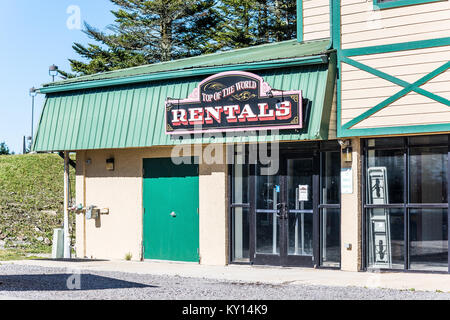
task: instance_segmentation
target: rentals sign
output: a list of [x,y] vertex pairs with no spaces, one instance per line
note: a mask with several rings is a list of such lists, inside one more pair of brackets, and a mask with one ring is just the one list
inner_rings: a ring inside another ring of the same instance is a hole
[[188,98],[184,100],[179,100],[168,98],[165,105],[166,127],[166,134],[187,134],[199,132],[215,132],[274,129],[299,129],[303,127],[302,114],[302,91],[282,91],[273,89],[260,77],[254,74],[246,72],[224,72],[208,78],[200,83]]

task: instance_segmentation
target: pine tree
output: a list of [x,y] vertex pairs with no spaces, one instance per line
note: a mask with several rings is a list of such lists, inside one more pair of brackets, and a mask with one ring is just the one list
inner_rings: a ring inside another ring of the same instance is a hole
[[73,49],[82,59],[78,60],[74,59],[69,60],[74,74],[60,72],[63,76],[70,77],[97,73],[171,60],[224,50],[247,47],[260,44],[296,38],[296,1],[290,0],[109,0],[119,7],[112,12],[116,21],[105,31],[101,31],[86,23],[84,32],[95,42],[86,46],[79,43],[73,44]]
[[224,50],[238,48],[248,47],[255,44],[257,30],[257,26],[255,22],[256,14],[255,8],[256,0],[222,0],[218,8],[219,13],[222,18],[218,25],[218,29],[214,36],[216,50]]
[[274,0],[272,4],[272,8],[274,20],[271,26],[271,30],[276,41],[278,42],[295,38],[296,36],[297,14],[296,1],[288,0]]
[[221,0],[217,10],[222,18],[218,26],[218,30],[213,37],[216,50],[223,50],[247,47],[265,43],[278,42],[296,38],[296,1],[290,0]]
[[0,155],[10,155],[11,153],[8,147],[5,142],[1,142],[0,145]]
[[[73,71],[78,75],[85,75],[153,63],[168,61],[179,58],[210,52],[209,40],[211,30],[214,30],[217,23],[217,14],[214,8],[216,0],[110,0],[120,8],[112,13],[115,17],[115,23],[108,27],[108,32],[102,32],[86,23],[84,32],[97,43],[86,46],[79,43],[72,45],[75,52],[81,56],[84,61],[74,60],[69,60]],[[60,72],[70,78],[71,74]]]

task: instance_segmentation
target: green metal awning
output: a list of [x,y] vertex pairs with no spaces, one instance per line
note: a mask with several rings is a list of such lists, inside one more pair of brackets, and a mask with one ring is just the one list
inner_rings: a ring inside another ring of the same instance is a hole
[[[46,100],[32,149],[37,152],[68,151],[163,146],[168,146],[183,143],[227,143],[246,142],[310,140],[324,140],[328,138],[329,125],[334,89],[336,70],[334,54],[327,51],[328,41],[313,42],[314,46],[310,44],[294,44],[291,40],[277,45],[267,45],[245,49],[245,54],[237,65],[235,60],[231,60],[232,64],[213,62],[211,56],[220,56],[220,54],[201,56],[168,63],[140,67],[64,81],[43,87],[41,91],[47,94]],[[224,137],[189,137],[181,141],[165,134],[164,122],[164,103],[167,97],[184,99],[205,79],[205,75],[227,70],[237,70],[236,65],[241,70],[249,70],[263,77],[271,87],[281,90],[302,90],[305,101],[305,128],[294,131],[280,131],[278,135],[246,136],[239,135]],[[245,61],[245,57],[255,61],[257,54],[264,48],[267,68],[262,65],[250,68],[255,62]],[[282,51],[287,47],[295,47],[296,54],[288,52],[289,59],[282,61],[278,59],[283,56]],[[188,73],[174,77],[170,72],[186,72],[187,65],[191,65]],[[243,49],[231,51],[236,56]],[[191,63],[195,58],[197,62],[198,69]],[[330,61],[323,58],[331,55]],[[270,52],[266,51],[269,46]]]

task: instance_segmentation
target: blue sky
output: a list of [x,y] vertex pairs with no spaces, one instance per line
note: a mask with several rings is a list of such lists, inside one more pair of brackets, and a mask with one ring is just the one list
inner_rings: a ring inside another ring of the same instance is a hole
[[[114,7],[109,0],[1,0],[0,5],[0,85],[0,142],[5,141],[11,150],[21,154],[23,135],[30,135],[31,127],[31,99],[28,93],[30,87],[37,87],[52,80],[47,72],[50,65],[55,64],[64,70],[71,70],[67,58],[78,58],[72,48],[73,42],[88,43],[90,39],[80,30],[68,28],[67,22],[73,15],[66,12],[70,6],[77,6],[80,10],[81,22],[86,21],[91,25],[101,29],[112,23],[114,18],[110,11]],[[35,131],[37,126],[44,101],[44,96],[40,95],[36,98],[35,113]]]

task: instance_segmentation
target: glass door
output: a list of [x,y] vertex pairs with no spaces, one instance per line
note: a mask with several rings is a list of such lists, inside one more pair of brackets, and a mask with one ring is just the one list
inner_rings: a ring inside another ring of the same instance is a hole
[[258,167],[255,176],[255,202],[253,226],[254,251],[252,262],[256,264],[264,264],[288,266],[299,266],[314,267],[314,256],[319,256],[315,251],[319,250],[318,241],[319,232],[315,230],[319,225],[317,210],[318,206],[318,158],[310,154],[297,155],[290,153],[283,156],[278,173],[273,175],[266,175],[262,174],[264,167]]
[[283,180],[283,176],[279,172],[272,175],[265,174],[265,166],[258,166],[255,178],[255,194],[254,235],[255,243],[254,250],[255,250],[253,264],[260,264],[281,265],[281,259],[284,245],[283,240],[283,212],[282,208],[283,198],[281,184]]
[[287,254],[286,265],[296,265],[313,266],[314,248],[314,212],[314,181],[315,166],[314,157],[312,157],[292,158],[286,159],[286,184],[285,188],[287,197],[287,216],[285,221],[287,233]]

